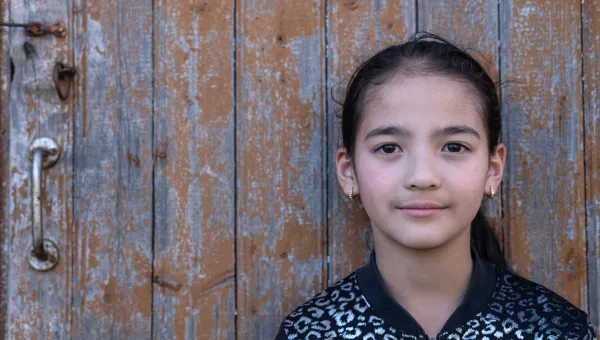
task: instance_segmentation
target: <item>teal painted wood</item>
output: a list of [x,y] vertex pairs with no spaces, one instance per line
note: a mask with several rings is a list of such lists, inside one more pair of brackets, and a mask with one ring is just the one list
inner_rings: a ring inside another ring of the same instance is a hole
[[153,69],[152,0],[113,1],[100,3],[78,0],[73,2],[72,30],[75,61],[78,71],[74,92],[73,207],[74,223],[73,227],[72,338],[149,338],[151,334],[152,260],[152,139]]
[[153,313],[154,339],[233,339],[235,335],[235,267],[234,239],[235,225],[235,200],[234,69],[234,1],[174,1],[156,0],[155,4],[154,77],[154,103],[155,111],[154,152],[155,164],[154,189],[155,227],[154,304]]
[[298,305],[324,288],[326,284],[325,170],[324,166],[325,124],[324,104],[325,54],[325,1],[261,2],[241,0],[236,4],[237,31],[236,35],[237,123],[237,249],[238,313],[237,334],[240,339],[273,339],[282,319]]
[[586,310],[587,280],[585,225],[585,197],[583,120],[581,74],[581,11],[579,2],[515,1],[502,1],[500,6],[501,80],[513,82],[502,89],[506,102],[504,108],[504,136],[509,150],[503,191],[505,251],[513,269],[523,276],[547,286]]
[[582,36],[584,85],[583,89],[584,127],[585,131],[586,215],[588,282],[588,304],[590,317],[600,337],[600,103],[600,0],[587,0],[582,3],[583,28]]
[[[9,152],[9,114],[6,106],[8,95],[8,86],[10,83],[10,62],[8,44],[9,30],[5,29],[0,29],[0,339],[4,339],[7,325],[6,312],[8,305],[6,292],[7,282],[7,269],[8,263],[6,255],[8,243],[6,241],[10,222],[7,208],[9,199],[8,183],[9,173],[9,161],[10,157]],[[0,0],[0,20],[6,22],[8,18],[8,14],[6,10],[7,4],[6,0]]]

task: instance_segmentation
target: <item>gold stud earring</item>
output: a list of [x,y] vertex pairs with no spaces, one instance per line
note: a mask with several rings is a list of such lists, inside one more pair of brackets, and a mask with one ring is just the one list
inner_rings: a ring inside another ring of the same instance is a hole
[[491,190],[490,198],[494,198],[495,194],[495,190],[494,190],[493,186],[490,186],[490,192]]

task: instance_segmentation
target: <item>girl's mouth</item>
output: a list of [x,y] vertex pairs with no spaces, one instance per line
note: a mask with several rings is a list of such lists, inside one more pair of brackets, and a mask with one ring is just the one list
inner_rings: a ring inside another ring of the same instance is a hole
[[426,217],[435,215],[447,208],[447,207],[439,203],[431,201],[413,201],[402,205],[397,209],[408,215],[415,217]]
[[408,215],[415,217],[426,217],[435,215],[445,209],[446,208],[429,208],[425,209],[411,208],[400,208],[399,210]]

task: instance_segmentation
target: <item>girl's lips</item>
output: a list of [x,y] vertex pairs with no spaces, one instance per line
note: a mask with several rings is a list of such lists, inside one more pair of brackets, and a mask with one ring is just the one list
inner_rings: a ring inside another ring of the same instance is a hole
[[414,201],[401,205],[399,208],[402,212],[415,217],[426,217],[435,215],[447,207],[437,202],[429,201]]
[[402,204],[399,208],[402,209],[438,209],[445,208],[445,206],[444,205],[434,201],[413,201]]
[[415,217],[425,217],[432,216],[440,212],[445,209],[443,208],[431,208],[425,209],[405,208],[400,208],[399,210],[408,215]]

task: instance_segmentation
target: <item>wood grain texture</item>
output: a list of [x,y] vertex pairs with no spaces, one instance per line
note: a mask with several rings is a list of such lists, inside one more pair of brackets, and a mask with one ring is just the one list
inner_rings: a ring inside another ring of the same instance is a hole
[[74,180],[73,337],[109,338],[114,339],[149,338],[151,333],[152,219],[152,40],[152,0],[138,0],[95,2],[76,0],[73,5],[74,53],[78,71],[74,109]]
[[583,4],[583,25],[582,29],[584,84],[583,89],[585,141],[586,204],[588,276],[588,295],[589,316],[598,333],[600,339],[600,102],[600,0],[586,0]]
[[581,308],[586,309],[587,270],[585,250],[585,218],[583,128],[581,73],[581,48],[580,3],[573,1],[510,1],[501,1],[501,81],[514,81],[504,89],[507,102],[504,108],[505,139],[509,150],[507,162],[503,199],[506,222],[504,233],[505,252],[514,270],[525,277],[547,286]]
[[[7,239],[9,223],[8,207],[9,197],[8,185],[9,177],[9,117],[7,107],[8,91],[8,86],[10,83],[10,61],[8,47],[9,30],[5,28],[0,28],[0,339],[5,339],[6,333],[6,315],[8,306],[6,293],[7,283],[7,267],[8,265],[6,255],[8,247]],[[7,0],[0,0],[0,21],[4,22],[8,22],[8,13],[5,9],[7,6]]]
[[[329,284],[339,280],[366,263],[370,249],[371,235],[368,218],[358,201],[350,202],[345,193],[341,192],[335,173],[335,153],[337,148],[342,145],[340,126],[337,116],[341,113],[335,100],[343,101],[344,92],[351,75],[359,64],[389,44],[402,42],[416,30],[416,14],[415,1],[407,0],[383,2],[376,0],[360,1],[356,0],[328,1],[328,44],[327,51],[328,59],[327,90],[328,114],[328,132],[327,155],[328,183],[329,257]],[[333,94],[333,99],[329,91]]]
[[154,338],[162,339],[233,339],[235,335],[235,268],[234,245],[235,205],[234,193],[235,187],[234,84],[233,57],[234,17],[233,2],[191,1],[176,1],[156,0],[155,5],[155,130],[154,155],[156,164],[155,185],[155,229]]
[[325,9],[324,2],[302,1],[262,1],[238,0],[236,4],[237,24],[237,174],[237,192],[238,338],[243,339],[273,339],[283,317],[301,303],[325,288],[326,278],[325,250],[326,246],[324,153],[325,137],[324,93],[324,41]]
[[[499,66],[498,25],[498,7],[496,2],[483,0],[467,0],[444,2],[429,0],[418,0],[418,29],[423,30],[437,34],[446,39],[459,44],[481,63],[493,80],[497,83],[499,78],[498,70]],[[496,199],[484,201],[482,205],[488,220],[495,229],[499,242],[502,242],[502,218],[501,189]]]
[[[8,154],[9,174],[7,185],[9,191],[8,212],[9,217],[6,256],[10,260],[7,274],[8,320],[7,339],[63,339],[69,337],[71,332],[71,296],[72,172],[72,105],[61,102],[57,95],[52,79],[53,66],[57,60],[71,65],[71,37],[59,38],[52,36],[40,38],[26,37],[22,28],[10,28],[9,53],[14,66],[14,77],[9,86],[9,95],[5,108],[8,112],[10,123],[8,127],[10,139]],[[52,271],[42,273],[31,269],[27,259],[28,251],[32,244],[31,191],[32,184],[31,171],[31,162],[27,156],[30,143],[37,137],[49,137],[55,139],[62,153],[60,161],[53,167],[42,171],[42,206],[44,237],[53,240],[60,248],[60,261]],[[51,0],[33,2],[16,0],[8,2],[9,15],[4,17],[9,22],[40,21],[50,25],[59,20],[65,23],[70,23],[69,10],[65,1]]]

